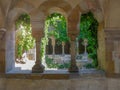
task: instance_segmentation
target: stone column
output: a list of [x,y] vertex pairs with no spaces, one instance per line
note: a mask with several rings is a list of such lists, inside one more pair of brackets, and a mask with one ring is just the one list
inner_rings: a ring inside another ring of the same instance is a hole
[[65,44],[65,42],[62,42],[62,53],[63,57],[65,54],[64,50]]
[[36,60],[35,64],[32,69],[32,73],[40,73],[44,72],[44,68],[46,68],[42,65],[41,61],[43,60],[41,60],[42,58],[40,53],[41,49],[40,51],[41,47],[41,41],[42,37],[38,37],[40,38],[35,38],[36,40]]
[[81,16],[79,6],[76,6],[71,12],[68,17],[68,35],[70,38],[70,48],[71,60],[71,64],[69,68],[69,72],[78,72],[79,69],[78,68],[76,64],[76,39],[79,34],[80,26],[79,28],[80,24],[80,14]]
[[70,37],[71,41],[70,39],[70,49],[71,59],[71,63],[69,68],[69,72],[78,72],[79,70],[76,64],[76,53],[77,55],[76,50],[76,36],[72,35]]
[[6,29],[2,28],[0,28],[0,56],[1,54],[0,61],[0,73],[5,73],[5,69],[6,67],[5,62],[6,56],[5,58],[6,54],[6,49],[5,48],[6,44],[5,46],[6,42]]
[[41,11],[39,16],[38,13],[32,12],[31,14],[31,18],[32,32],[32,36],[35,38],[36,42],[36,60],[35,64],[32,69],[32,73],[43,73],[45,68],[42,64],[42,60],[41,53],[40,54],[41,50],[41,42],[42,38],[44,35],[44,31],[45,17],[46,17],[43,12],[42,13]]
[[52,50],[53,59],[55,55],[55,40],[54,36],[51,36],[52,46],[53,52]]
[[79,41],[77,37],[76,39],[76,50],[78,56],[79,54]]
[[8,72],[14,68],[15,68],[15,26],[14,22],[12,22],[8,21],[7,24],[6,30],[5,43],[5,66],[6,64],[5,68],[6,72]]
[[6,63],[5,61],[6,67],[6,72],[8,72],[14,68],[15,68],[15,32],[14,27],[12,31],[12,29],[6,32],[6,61],[5,59]]
[[101,69],[105,70],[106,68],[106,58],[105,49],[106,51],[105,44],[105,33],[103,27],[104,27],[104,23],[102,22],[103,23],[99,23],[97,34],[98,46],[97,53],[98,63],[98,67]]

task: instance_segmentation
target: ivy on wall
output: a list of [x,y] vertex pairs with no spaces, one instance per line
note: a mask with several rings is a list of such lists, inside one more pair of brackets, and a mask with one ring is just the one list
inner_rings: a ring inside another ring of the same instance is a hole
[[89,58],[92,58],[93,60],[92,66],[90,67],[97,67],[98,66],[97,53],[98,44],[97,39],[97,35],[98,23],[96,19],[95,19],[93,14],[90,12],[89,12],[85,14],[82,14],[80,24],[80,33],[78,37],[78,38],[83,40],[84,38],[88,39],[88,42],[87,51],[89,55]]
[[[92,67],[97,67],[98,64],[97,59],[97,46],[98,48],[97,39],[97,31],[98,23],[91,12],[84,14],[81,16],[80,27],[80,33],[78,37],[78,39],[82,39],[87,38],[88,40],[88,45],[87,50],[89,54],[89,57],[93,59]],[[66,19],[61,14],[55,13],[50,15],[49,15],[46,20],[45,23],[45,36],[42,40],[41,51],[42,56],[44,56],[45,52],[45,49],[48,42],[48,37],[54,36],[59,42],[58,44],[62,43],[60,42],[65,42],[69,41],[69,39],[67,35],[66,23]],[[24,14],[22,15],[17,19],[16,24],[17,31],[16,36],[16,47],[17,57],[21,57],[21,56],[23,52],[28,50],[34,47],[35,41],[32,37],[31,34],[30,17],[28,16],[30,15]]]
[[28,51],[28,50],[33,48],[35,43],[35,41],[32,36],[31,33],[32,33],[31,29],[30,20],[30,16],[26,14],[22,14],[16,21],[16,30],[17,28],[16,33],[16,58],[21,58],[22,54],[26,51]]
[[57,39],[61,44],[61,42],[65,42],[69,40],[68,36],[67,35],[66,24],[66,20],[64,16],[60,14],[56,13],[52,13],[54,14],[49,15],[46,20],[46,26],[45,24],[47,31],[48,29],[48,37],[52,36],[56,37],[54,38]]

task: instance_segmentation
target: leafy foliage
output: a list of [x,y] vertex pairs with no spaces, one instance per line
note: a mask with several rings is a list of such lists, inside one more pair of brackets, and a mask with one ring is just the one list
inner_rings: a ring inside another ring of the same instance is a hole
[[47,31],[48,29],[48,37],[52,36],[56,37],[54,38],[56,39],[60,42],[59,43],[68,41],[69,39],[67,35],[66,24],[66,20],[63,15],[56,13],[55,13],[51,14],[51,15],[47,17],[46,24],[47,29],[46,27]]
[[[97,31],[98,23],[95,19],[92,13],[90,12],[86,14],[84,14],[81,16],[80,29],[80,33],[78,37],[78,38],[84,40],[82,39],[87,38],[88,40],[88,45],[87,50],[89,54],[89,57],[93,59],[93,62],[92,67],[96,67],[98,63],[97,60],[97,46],[98,48],[97,39]],[[47,17],[46,21],[45,22],[45,36],[42,40],[41,49],[41,53],[43,57],[45,53],[45,49],[48,42],[48,38],[52,36],[54,36],[56,40],[60,42],[58,43],[69,41],[69,39],[67,35],[66,24],[66,19],[61,14],[55,13]],[[24,14],[20,16],[16,22],[16,26],[18,30],[15,32],[17,32],[16,37],[16,45],[17,57],[20,57],[24,51],[26,51],[34,47],[34,40],[31,35],[30,18],[27,14]],[[54,67],[58,67],[58,65],[53,65],[54,63],[53,64],[52,60],[47,59],[46,63],[49,63],[50,68],[51,66],[52,65]],[[88,65],[89,67],[92,65]],[[63,67],[62,65],[61,67]],[[51,62],[51,65],[50,64]]]
[[27,51],[32,48],[34,47],[34,43],[35,43],[34,39],[32,37],[31,32],[32,34],[30,23],[30,19],[29,15],[25,14],[23,14],[17,19],[16,24],[16,29],[17,27],[16,36],[16,50],[17,56],[16,54],[17,58],[20,58],[21,57],[23,52],[26,51]]
[[65,69],[69,68],[70,64],[71,63],[58,64],[60,63],[55,63],[54,60],[48,57],[47,56],[45,60],[46,60],[47,67],[50,68]]
[[97,59],[97,49],[98,45],[97,38],[97,31],[98,23],[91,12],[90,12],[86,14],[84,14],[81,16],[80,29],[80,33],[78,37],[78,38],[83,40],[84,38],[88,39],[88,44],[87,49],[89,56],[89,57],[93,59],[92,67],[97,67],[98,64]]

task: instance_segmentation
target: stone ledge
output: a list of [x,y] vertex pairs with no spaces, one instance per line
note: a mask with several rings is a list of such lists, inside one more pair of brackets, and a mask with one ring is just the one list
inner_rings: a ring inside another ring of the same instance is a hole
[[110,73],[105,73],[104,71],[100,70],[86,72],[81,70],[81,71],[78,72],[80,73],[71,73],[64,71],[63,72],[57,71],[52,70],[54,71],[48,71],[50,70],[46,71],[43,73],[25,73],[27,74],[23,73],[9,73],[3,74],[5,73],[0,73],[0,78],[15,79],[28,79],[37,80],[46,79],[55,80],[59,80],[68,79],[66,80],[73,79],[88,78],[120,78],[120,74]]
[[1,78],[7,78],[14,79],[12,78],[19,79],[31,79],[35,80],[44,79],[51,79],[55,80],[66,79],[71,79],[86,78],[93,78],[97,77],[95,78],[105,77],[105,73],[103,71],[99,70],[91,71],[92,70],[88,71],[82,71],[82,70],[78,72],[80,73],[70,73],[67,71],[60,71],[62,72],[58,71],[53,71],[55,70],[51,71],[46,71],[43,73],[25,73],[27,74],[23,73],[10,73],[2,74],[1,72],[0,77]]
[[106,73],[106,75],[105,73],[106,77],[111,78],[120,78],[120,74],[112,73]]

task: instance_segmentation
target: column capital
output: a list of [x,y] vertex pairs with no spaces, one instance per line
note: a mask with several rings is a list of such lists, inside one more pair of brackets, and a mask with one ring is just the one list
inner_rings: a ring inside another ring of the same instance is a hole
[[74,32],[70,33],[68,31],[68,36],[69,36],[71,41],[76,41],[76,37],[77,37],[79,33],[78,32]]

